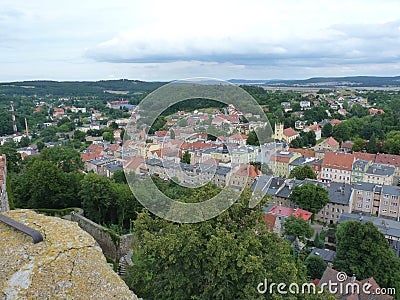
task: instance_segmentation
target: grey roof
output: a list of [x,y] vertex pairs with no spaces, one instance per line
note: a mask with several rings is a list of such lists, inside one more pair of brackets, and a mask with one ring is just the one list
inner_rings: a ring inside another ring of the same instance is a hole
[[361,182],[356,182],[358,183],[354,185],[354,189],[358,190],[367,191],[373,192],[374,188],[377,185],[373,183]]
[[303,182],[303,181],[295,179],[287,179],[286,178],[284,187],[280,189],[276,195],[279,197],[284,198],[289,198],[292,191],[294,187],[301,185]]
[[348,205],[351,199],[352,190],[352,186],[349,184],[339,183],[335,182],[331,182],[329,187],[328,190],[328,197],[331,203],[341,204],[344,205]]
[[145,160],[144,164],[145,163],[147,165],[151,165],[155,166],[156,165],[162,167],[162,161],[159,159],[151,158],[153,159]]
[[394,174],[395,170],[395,168],[391,166],[381,164],[377,164],[375,163],[371,165],[366,172],[367,174],[383,176],[390,176]]
[[120,164],[116,164],[112,163],[114,164],[110,164],[105,167],[107,168],[109,172],[113,173],[119,170],[123,170],[123,168]]
[[[384,234],[394,237],[400,238],[400,222],[393,220],[380,217],[374,217],[351,213],[343,213],[339,219],[338,223],[340,224],[349,220],[352,220],[361,221],[362,223],[371,222]],[[360,216],[362,216],[362,219],[360,220]]]
[[218,166],[216,169],[216,174],[222,175],[226,175],[231,172],[231,168],[222,166]]
[[304,157],[301,157],[297,158],[289,164],[291,165],[297,167],[295,166],[300,166],[307,165],[312,166],[314,162],[314,159],[310,160],[309,158]]
[[88,162],[95,165],[101,165],[108,164],[116,161],[115,160],[115,159],[104,157],[102,158],[90,160],[86,161]]
[[393,186],[383,185],[382,188],[382,193],[384,194],[395,195],[400,196],[400,188],[397,186]]
[[324,261],[329,262],[333,262],[334,257],[336,253],[335,251],[327,249],[314,248],[311,252],[310,255],[316,255],[321,257]]
[[257,190],[261,191],[263,195],[269,194],[270,195],[275,195],[276,193],[279,189],[284,183],[284,179],[280,177],[274,177],[267,175],[262,175],[257,177],[255,181],[253,182],[252,189],[253,191]]

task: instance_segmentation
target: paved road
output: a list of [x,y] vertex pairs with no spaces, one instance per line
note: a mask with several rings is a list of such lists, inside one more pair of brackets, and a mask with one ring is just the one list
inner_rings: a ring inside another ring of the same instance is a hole
[[324,229],[326,229],[326,225],[325,227],[321,225],[317,224],[312,224],[311,226],[314,230],[314,234],[312,238],[314,240],[317,233],[319,233]]

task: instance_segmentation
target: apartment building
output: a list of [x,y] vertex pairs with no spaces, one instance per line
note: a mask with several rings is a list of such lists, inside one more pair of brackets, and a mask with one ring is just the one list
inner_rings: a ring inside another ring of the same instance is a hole
[[351,185],[347,183],[343,183],[331,182],[327,188],[328,192],[328,197],[330,202],[315,215],[315,219],[322,221],[328,224],[333,224],[338,222],[340,218],[343,213],[350,213],[352,210],[353,195],[354,191]]
[[350,184],[351,182],[352,167],[355,159],[353,154],[340,153],[336,152],[326,152],[322,164],[322,169],[320,179],[324,182],[332,182],[346,183]]
[[368,182],[383,185],[393,185],[394,181],[395,167],[384,164],[382,164],[372,163],[368,168],[364,175],[364,182]]
[[362,182],[365,181],[364,178],[364,176],[370,166],[371,166],[372,162],[373,161],[367,160],[358,159],[353,163],[352,167],[351,180],[352,183]]
[[270,161],[270,167],[272,171],[275,176],[288,177],[290,173],[290,164],[295,160],[300,157],[301,157],[301,154],[297,152],[281,151],[274,154],[272,155]]
[[379,207],[382,190],[382,186],[372,183],[363,182],[359,182],[354,185],[354,190],[353,203],[352,210],[356,212],[360,212],[368,214],[378,214]]

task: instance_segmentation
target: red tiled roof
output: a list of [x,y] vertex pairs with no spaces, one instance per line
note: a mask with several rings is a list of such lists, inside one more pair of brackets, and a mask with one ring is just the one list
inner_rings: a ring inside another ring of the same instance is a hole
[[356,160],[360,159],[363,160],[367,160],[375,162],[376,156],[376,154],[373,154],[361,152],[353,152],[354,155]]
[[315,157],[315,152],[316,151],[312,150],[297,148],[289,148],[288,151],[291,152],[295,152],[299,153],[303,156],[311,157]]
[[235,134],[231,136],[230,135],[230,139],[235,140],[242,140],[242,139],[246,140],[248,137],[247,135],[241,134]]
[[336,125],[342,122],[341,121],[341,120],[336,119],[332,119],[331,122],[332,125]]
[[352,165],[355,159],[353,154],[340,153],[336,152],[327,152],[324,157],[322,164],[322,167],[329,168],[344,170],[351,171],[352,169]]
[[101,157],[101,155],[96,153],[86,152],[87,153],[82,153],[81,156],[82,161],[85,162],[91,160],[96,159]]
[[400,167],[400,156],[396,155],[388,154],[377,154],[375,158],[375,163],[386,164],[393,165],[396,167]]
[[183,150],[194,150],[205,149],[214,147],[214,145],[213,143],[195,142],[191,143],[185,142],[183,142],[180,148]]
[[281,156],[272,155],[270,160],[272,161],[284,163],[288,163],[290,162],[290,158],[289,157],[285,157]]
[[298,135],[298,133],[292,128],[287,128],[283,130],[283,134],[288,137],[290,137]]
[[104,151],[104,147],[94,144],[92,144],[87,148],[88,152],[95,153],[99,154]]
[[269,231],[269,232],[273,232],[273,229],[275,225],[276,220],[276,216],[269,214],[265,214],[264,216],[264,220],[267,227]]
[[297,218],[301,217],[303,219],[307,221],[308,220],[311,218],[312,214],[311,212],[305,210],[292,208],[287,207],[278,205],[276,205],[270,209],[269,213],[286,217],[293,216],[295,216]]
[[345,141],[347,142],[342,142],[341,147],[342,148],[352,149],[354,143],[351,141]]
[[308,127],[310,130],[315,131],[321,130],[320,126],[317,124],[313,125],[311,125]]
[[118,151],[116,150],[120,149],[120,146],[117,144],[113,144],[107,149],[113,152]]
[[371,115],[380,114],[384,114],[384,111],[381,109],[370,108],[369,111]]
[[259,170],[254,166],[252,165],[245,164],[241,165],[239,169],[235,174],[243,176],[251,177],[254,178],[261,174],[261,171]]
[[165,130],[160,130],[162,131],[157,131],[155,132],[158,138],[159,137],[164,137],[168,135],[169,135],[169,131]]
[[128,168],[129,169],[135,170],[144,162],[144,158],[139,157],[135,157],[124,165],[124,168]]
[[323,141],[332,147],[336,147],[339,146],[339,142],[334,139],[333,137],[330,137],[326,139]]

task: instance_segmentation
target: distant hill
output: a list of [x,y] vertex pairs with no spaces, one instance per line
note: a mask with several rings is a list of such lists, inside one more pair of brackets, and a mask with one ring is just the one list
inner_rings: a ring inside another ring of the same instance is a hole
[[146,93],[152,91],[167,83],[165,82],[147,82],[135,80],[119,79],[121,80],[84,81],[67,81],[63,82],[53,81],[24,81],[18,82],[0,83],[0,94],[4,94],[9,95],[13,94],[26,95],[36,95],[41,96],[50,94],[54,96],[99,96],[105,93],[120,94],[125,94]]
[[228,81],[235,84],[244,84],[265,85],[269,85],[287,87],[295,86],[302,87],[335,87],[339,86],[360,87],[400,87],[400,76],[390,77],[366,76],[351,76],[347,77],[318,77],[301,80],[256,80],[234,79]]
[[[136,80],[121,79],[119,80],[81,81],[28,81],[0,83],[0,95],[36,95],[41,96],[48,95],[52,95],[56,97],[73,96],[100,96],[106,94],[110,96],[119,97],[122,95],[132,96],[138,93],[148,93],[169,82],[148,82]],[[400,87],[400,76],[392,77],[362,76],[354,76],[350,77],[318,77],[302,80],[258,80],[232,79],[228,81],[235,84],[254,85],[266,85],[280,87],[306,87],[329,88],[342,86],[353,87]]]

